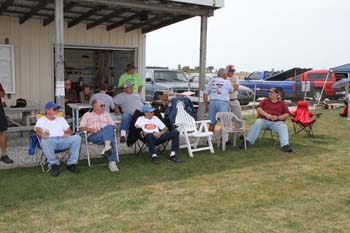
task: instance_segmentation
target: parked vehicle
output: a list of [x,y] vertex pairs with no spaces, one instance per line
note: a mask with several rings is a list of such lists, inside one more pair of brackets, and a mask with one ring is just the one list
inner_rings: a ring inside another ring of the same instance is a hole
[[[296,76],[295,80],[305,81],[309,81],[313,83],[314,85],[314,91],[312,97],[316,100],[327,98],[333,99],[337,99],[341,96],[344,96],[344,90],[342,89],[336,90],[332,88],[332,86],[336,81],[346,77],[346,75],[344,74],[329,73],[329,70],[312,70],[305,72],[297,76]],[[322,94],[322,91],[322,90],[324,86],[324,90]],[[327,78],[327,80],[325,84],[324,83]]]
[[[253,101],[254,95],[253,90],[245,86],[241,85],[239,86],[238,95],[238,99],[241,105],[248,105],[249,103],[249,102]],[[205,84],[206,84],[211,80],[217,76],[206,74],[205,79]],[[192,83],[199,83],[199,77],[198,75],[195,75],[191,76]]]
[[286,99],[295,100],[303,98],[305,94],[302,90],[302,86],[300,80],[291,80],[290,81],[291,77],[295,77],[300,74],[306,71],[311,70],[309,69],[294,68],[280,73],[276,73],[269,71],[257,71],[252,73],[245,78],[245,80],[241,80],[240,84],[248,87],[252,89],[256,88],[256,100],[260,97],[264,97],[268,96],[268,92],[272,87],[276,87],[281,93],[281,98]]
[[191,100],[194,102],[198,102],[199,91],[198,87],[198,83],[192,83],[188,81],[186,77],[181,71],[175,70],[171,70],[164,68],[153,68],[151,69],[147,68],[145,78],[145,100],[150,101],[159,100],[161,96],[166,91],[171,90],[176,93],[179,93],[187,91],[191,91],[195,93],[194,96],[191,96]]

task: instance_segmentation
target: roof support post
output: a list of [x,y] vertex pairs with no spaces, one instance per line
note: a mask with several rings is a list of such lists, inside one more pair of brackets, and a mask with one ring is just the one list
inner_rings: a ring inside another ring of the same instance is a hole
[[55,81],[56,79],[55,88],[56,102],[61,108],[64,114],[65,111],[64,100],[65,91],[64,93],[64,4],[63,0],[55,0],[55,38],[56,36],[55,45]]
[[199,91],[200,89],[199,98],[199,108],[197,114],[197,119],[199,120],[203,120],[204,118],[205,108],[203,96],[203,92],[205,85],[205,79],[206,63],[206,59],[207,39],[207,31],[208,17],[206,16],[201,16],[201,21],[200,42],[200,55],[199,68],[200,66],[199,75]]

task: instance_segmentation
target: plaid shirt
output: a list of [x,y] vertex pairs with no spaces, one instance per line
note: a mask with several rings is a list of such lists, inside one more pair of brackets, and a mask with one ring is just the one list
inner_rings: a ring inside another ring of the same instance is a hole
[[99,115],[94,112],[88,112],[84,114],[80,123],[80,127],[96,128],[100,130],[101,129],[108,125],[113,125],[114,123],[109,113],[108,112],[104,112],[100,114]]
[[78,98],[76,90],[72,89],[68,90],[69,91],[65,90],[65,98],[68,100],[65,102],[70,103],[76,103],[78,102]]

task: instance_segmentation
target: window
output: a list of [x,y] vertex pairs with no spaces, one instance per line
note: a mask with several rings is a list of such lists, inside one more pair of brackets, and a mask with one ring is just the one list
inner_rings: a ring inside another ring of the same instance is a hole
[[324,81],[327,78],[327,79],[327,80],[331,80],[332,76],[331,78],[331,73],[328,77],[328,78],[327,77],[328,74],[329,73],[310,73],[309,75],[308,73],[307,80],[310,81],[315,81],[320,80]]
[[156,82],[188,82],[185,76],[181,72],[173,71],[155,71],[154,73],[154,77]]
[[14,49],[13,45],[0,45],[0,81],[6,93],[15,93],[15,87],[14,58]]
[[251,74],[247,77],[247,80],[261,80],[260,75],[262,73],[258,72],[255,72]]

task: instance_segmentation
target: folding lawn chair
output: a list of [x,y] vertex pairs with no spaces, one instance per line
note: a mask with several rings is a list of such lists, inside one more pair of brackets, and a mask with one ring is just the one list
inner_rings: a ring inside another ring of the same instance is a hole
[[[129,147],[134,146],[134,152],[137,156],[138,155],[142,154],[147,148],[147,144],[144,138],[141,134],[141,129],[135,127],[136,120],[141,116],[145,116],[144,115],[141,111],[137,110],[136,110],[133,115],[132,119],[130,123],[129,130],[127,138],[127,146]],[[157,151],[161,154],[167,147],[170,141],[169,140],[167,141],[156,145],[158,146]],[[154,110],[154,116],[156,116],[166,125],[163,118],[161,114],[158,110]]]
[[309,113],[308,104],[306,101],[299,101],[297,105],[297,109],[291,113],[292,119],[291,117],[292,124],[293,122],[294,133],[295,135],[303,131],[309,136],[309,135],[313,136],[313,125],[316,121],[320,114],[314,114],[310,112]]

